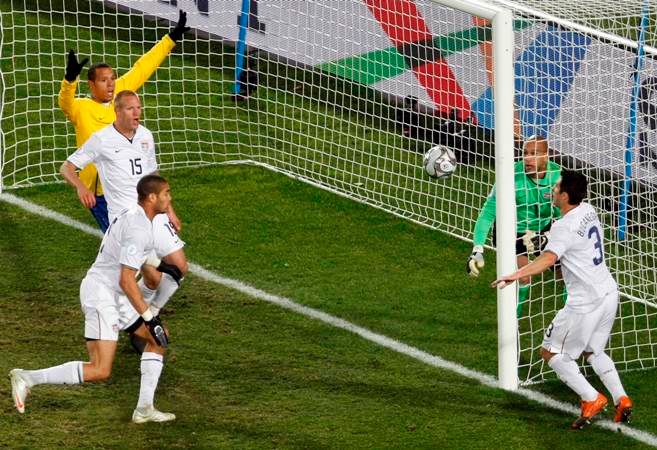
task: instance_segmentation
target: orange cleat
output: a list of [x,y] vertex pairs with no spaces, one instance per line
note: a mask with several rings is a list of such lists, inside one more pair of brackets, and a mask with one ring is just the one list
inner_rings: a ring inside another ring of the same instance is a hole
[[581,401],[581,415],[571,426],[572,429],[582,429],[591,423],[591,419],[603,410],[606,406],[608,402],[607,398],[603,394],[599,393],[596,399],[592,401]]
[[615,408],[615,412],[614,421],[618,423],[629,423],[632,414],[633,404],[629,397],[625,396],[620,398],[618,403]]

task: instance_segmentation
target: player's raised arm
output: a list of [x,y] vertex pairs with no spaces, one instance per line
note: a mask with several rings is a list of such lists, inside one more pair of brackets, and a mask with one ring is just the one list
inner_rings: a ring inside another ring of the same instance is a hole
[[67,59],[66,72],[65,70],[64,80],[62,81],[58,98],[58,102],[60,107],[66,116],[75,124],[77,121],[77,115],[78,111],[76,106],[75,95],[77,87],[77,80],[84,66],[88,61],[90,59],[86,58],[79,63],[74,50],[70,50]]
[[186,25],[187,18],[185,12],[180,9],[179,16],[179,20],[175,27],[161,40],[142,56],[137,61],[129,71],[118,79],[116,83],[116,93],[125,90],[130,90],[137,91],[148,80],[169,54],[176,44],[182,37],[184,33],[190,30]]

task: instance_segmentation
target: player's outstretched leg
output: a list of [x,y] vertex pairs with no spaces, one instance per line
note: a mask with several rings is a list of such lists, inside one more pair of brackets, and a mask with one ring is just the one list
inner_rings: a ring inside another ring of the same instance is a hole
[[25,402],[27,397],[29,393],[29,388],[28,383],[22,375],[23,369],[14,369],[9,372],[9,376],[11,381],[12,391],[12,397],[16,408],[20,414],[25,413]]

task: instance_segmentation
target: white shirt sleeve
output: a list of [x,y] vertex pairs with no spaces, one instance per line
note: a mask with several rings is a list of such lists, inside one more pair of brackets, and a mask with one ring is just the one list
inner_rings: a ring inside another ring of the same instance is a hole
[[152,170],[149,172],[152,173],[158,170],[158,166],[155,149],[154,139],[152,135],[150,133],[150,137],[148,153],[148,159],[150,166],[151,164]]
[[560,259],[572,244],[575,240],[567,226],[555,222],[550,231],[550,236],[547,244],[544,250],[552,252]]
[[67,158],[67,161],[75,165],[78,169],[82,169],[91,163],[97,160],[101,150],[102,144],[100,138],[94,133],[82,146]]
[[126,231],[121,242],[121,246],[119,260],[119,264],[130,267],[136,270],[139,270],[143,264],[145,259],[144,254],[144,250],[148,240],[147,234],[142,230],[137,227],[129,227]]

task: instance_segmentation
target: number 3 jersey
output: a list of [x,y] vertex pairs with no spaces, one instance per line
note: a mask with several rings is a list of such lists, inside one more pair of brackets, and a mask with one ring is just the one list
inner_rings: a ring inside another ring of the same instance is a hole
[[606,294],[617,290],[617,285],[610,273],[604,259],[603,230],[596,211],[590,204],[583,202],[560,219],[554,222],[551,229],[548,243],[545,250],[553,253],[560,259],[562,272],[568,294],[567,307],[582,313],[588,312],[596,308]]
[[156,171],[157,165],[153,135],[147,128],[139,125],[133,138],[129,139],[120,133],[112,124],[93,134],[76,152],[69,156],[68,161],[81,170],[90,163],[95,163],[98,170],[108,206],[108,214],[110,222],[123,210],[131,207],[137,203],[137,197],[136,186],[141,178]]

